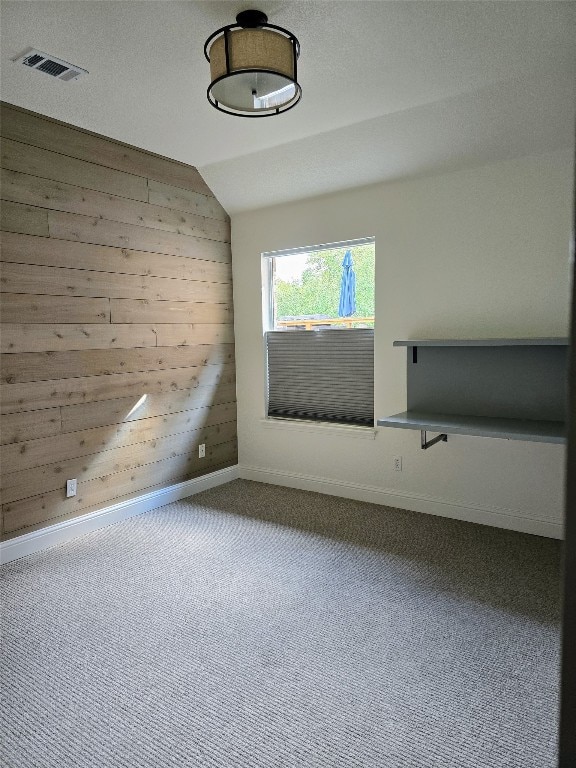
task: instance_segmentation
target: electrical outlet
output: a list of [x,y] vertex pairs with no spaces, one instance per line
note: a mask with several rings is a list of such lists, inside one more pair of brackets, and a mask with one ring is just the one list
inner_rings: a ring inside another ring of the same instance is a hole
[[77,492],[77,479],[69,479],[66,483],[66,497],[68,498],[76,496]]
[[396,456],[393,460],[393,467],[395,471],[402,471],[402,457],[400,456]]
[[199,458],[204,458],[206,454],[205,445],[206,444],[200,444],[199,447]]

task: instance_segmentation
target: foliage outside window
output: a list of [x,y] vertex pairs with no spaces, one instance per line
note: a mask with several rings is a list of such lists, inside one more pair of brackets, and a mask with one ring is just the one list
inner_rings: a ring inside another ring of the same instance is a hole
[[[270,328],[277,330],[317,330],[323,328],[373,328],[375,304],[375,247],[372,238],[358,242],[340,243],[332,247],[324,247],[285,254],[267,256],[270,282]],[[339,314],[344,267],[343,263],[347,252],[350,252],[355,279],[355,311],[351,314]]]

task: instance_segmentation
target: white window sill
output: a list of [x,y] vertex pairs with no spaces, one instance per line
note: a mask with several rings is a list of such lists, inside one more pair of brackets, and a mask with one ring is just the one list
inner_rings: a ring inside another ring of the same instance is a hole
[[260,419],[260,423],[266,428],[306,432],[315,432],[328,434],[351,438],[360,439],[375,440],[377,432],[376,428],[350,425],[333,424],[302,420],[265,417]]

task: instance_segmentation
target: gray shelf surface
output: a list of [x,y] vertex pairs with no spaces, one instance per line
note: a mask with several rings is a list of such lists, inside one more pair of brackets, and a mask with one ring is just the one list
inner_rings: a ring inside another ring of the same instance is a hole
[[405,347],[428,346],[432,347],[449,346],[461,346],[465,347],[478,346],[567,346],[570,340],[566,337],[540,337],[538,338],[503,338],[481,339],[431,339],[409,340],[398,340],[393,342],[393,346],[400,347]]
[[520,420],[515,419],[473,416],[430,413],[408,411],[377,420],[377,426],[419,430],[426,430],[443,433],[468,435],[536,442],[554,443],[558,444],[566,442],[566,428],[564,422],[554,421]]

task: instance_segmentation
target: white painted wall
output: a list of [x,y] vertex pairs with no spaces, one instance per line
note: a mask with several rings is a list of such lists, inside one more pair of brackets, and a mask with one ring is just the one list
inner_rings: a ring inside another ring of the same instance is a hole
[[[375,439],[352,439],[345,431],[328,427],[301,431],[282,425],[272,428],[263,423],[265,404],[261,269],[261,252],[375,235],[376,239],[376,374],[375,397],[377,417],[405,410],[406,350],[391,347],[394,339],[448,337],[549,336],[568,334],[569,284],[568,246],[571,226],[572,153],[555,152],[437,176],[371,186],[236,215],[232,221],[235,321],[239,409],[238,420],[241,475],[246,477],[308,488],[548,535],[561,536],[564,446],[450,435],[448,442],[422,452],[418,432],[379,428]],[[403,472],[394,472],[392,457],[403,456]]]

